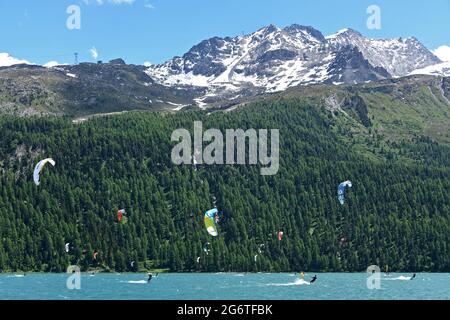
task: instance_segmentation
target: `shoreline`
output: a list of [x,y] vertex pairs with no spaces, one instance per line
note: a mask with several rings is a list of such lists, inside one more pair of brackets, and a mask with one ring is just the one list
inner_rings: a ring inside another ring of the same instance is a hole
[[[174,275],[179,274],[191,274],[195,275],[202,274],[245,274],[290,274],[297,275],[301,272],[292,271],[280,272],[267,272],[263,271],[259,272],[246,272],[242,271],[216,272],[191,272],[187,271],[177,272],[162,271],[156,270],[152,270],[148,271],[127,272],[111,271],[106,272],[102,271],[81,271],[80,274],[131,274],[145,274],[149,273],[158,274],[170,274]],[[0,276],[5,275],[12,275],[21,276],[43,274],[71,274],[64,272],[39,272],[41,271],[25,272],[22,271],[18,272],[9,272],[0,272]],[[450,271],[439,272],[439,271],[397,271],[388,273],[382,272],[379,273],[387,276],[393,274],[414,274],[412,273],[421,274],[450,274]],[[365,271],[334,272],[332,271],[327,272],[315,271],[303,271],[304,274],[369,274]]]

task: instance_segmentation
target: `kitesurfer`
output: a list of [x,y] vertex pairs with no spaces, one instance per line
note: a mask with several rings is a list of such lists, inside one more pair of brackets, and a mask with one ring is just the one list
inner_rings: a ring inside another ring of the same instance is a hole
[[416,277],[416,273],[414,273],[410,279],[411,280],[412,280]]
[[315,276],[310,280],[310,284],[314,283],[317,279],[317,275],[313,275]]
[[148,273],[148,282],[149,284],[153,277],[156,277],[159,275],[157,274],[154,276],[153,275],[152,273]]

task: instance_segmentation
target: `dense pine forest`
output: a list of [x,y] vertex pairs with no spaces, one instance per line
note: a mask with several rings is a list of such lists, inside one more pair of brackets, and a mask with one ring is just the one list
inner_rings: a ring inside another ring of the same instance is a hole
[[[175,114],[132,112],[116,116],[100,117],[76,124],[69,118],[21,118],[10,116],[0,117],[0,270],[5,271],[31,271],[64,272],[69,264],[78,264],[83,270],[136,271],[147,269],[166,269],[173,272],[190,271],[206,272],[229,271],[363,271],[370,265],[388,266],[393,271],[450,271],[450,147],[421,136],[387,141],[372,133],[362,138],[351,130],[352,122],[343,120],[320,106],[312,106],[302,100],[277,98],[252,104],[231,112],[186,111]],[[173,129],[184,128],[193,131],[193,121],[203,121],[203,129],[280,129],[280,169],[275,176],[261,176],[259,165],[221,165],[211,166],[173,165],[170,156],[175,143],[170,140]],[[206,231],[203,220],[204,212],[216,205],[220,212],[219,235],[212,238]],[[49,156],[56,161],[56,166],[43,169],[41,186],[33,184],[32,173],[37,162]],[[337,199],[337,185],[344,180],[352,180],[353,187],[347,190],[345,205],[340,205]],[[119,223],[116,216],[119,209],[126,209],[126,223]],[[279,230],[285,233],[281,241],[276,237]],[[70,252],[65,251],[65,243],[70,243]],[[210,252],[202,250],[208,241]]]

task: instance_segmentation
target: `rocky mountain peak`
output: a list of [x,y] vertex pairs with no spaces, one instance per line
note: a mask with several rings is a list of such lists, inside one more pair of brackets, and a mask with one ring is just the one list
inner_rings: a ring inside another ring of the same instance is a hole
[[146,73],[158,83],[167,85],[205,87],[209,96],[226,95],[239,96],[241,91],[271,92],[280,91],[292,86],[316,83],[358,83],[393,77],[403,77],[417,69],[421,69],[441,62],[414,37],[402,39],[371,39],[364,36],[359,32],[349,28],[341,30],[330,36],[324,37],[322,33],[312,27],[294,24],[281,29],[272,24],[247,35],[222,38],[216,37],[205,40],[194,46],[182,57],[176,57],[163,64],[150,66]]

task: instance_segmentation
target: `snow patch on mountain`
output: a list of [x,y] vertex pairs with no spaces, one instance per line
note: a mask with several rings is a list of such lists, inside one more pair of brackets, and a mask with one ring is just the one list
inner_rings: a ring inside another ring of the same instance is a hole
[[427,75],[442,76],[446,77],[450,76],[450,61],[446,61],[438,64],[433,65],[423,68],[415,70],[414,71],[409,74],[411,75]]
[[357,31],[350,29],[344,29],[334,35],[327,37],[331,46],[338,50],[344,46],[348,45],[355,46],[361,51],[364,57],[374,66],[383,68],[388,71],[391,76],[396,77],[402,77],[419,68],[421,68],[441,62],[438,58],[425,47],[414,37],[391,39],[370,39],[365,37]]
[[229,99],[243,93],[268,93],[282,91],[293,86],[320,83],[358,83],[393,77],[405,76],[416,70],[441,63],[441,61],[415,38],[379,39],[370,39],[351,29],[343,29],[332,35],[324,37],[321,32],[311,27],[294,24],[282,29],[272,25],[260,29],[253,33],[236,37],[215,37],[203,41],[193,47],[181,57],[176,57],[160,65],[151,65],[146,68],[146,73],[158,83],[168,86],[190,86],[207,88],[207,93],[196,101],[200,107],[206,105],[210,99],[219,96]]

